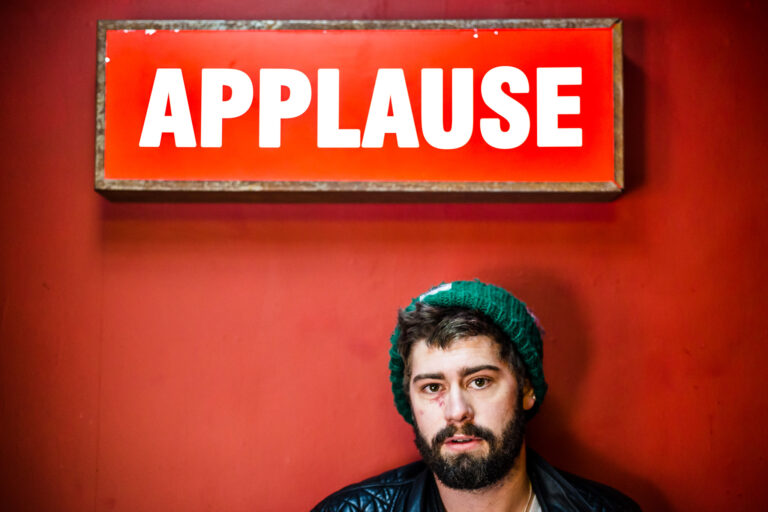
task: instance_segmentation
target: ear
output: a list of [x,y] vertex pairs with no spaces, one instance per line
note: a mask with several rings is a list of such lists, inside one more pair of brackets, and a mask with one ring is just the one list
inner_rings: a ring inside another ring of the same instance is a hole
[[523,388],[523,409],[527,411],[531,409],[535,405],[536,397],[533,389],[530,383],[527,379]]

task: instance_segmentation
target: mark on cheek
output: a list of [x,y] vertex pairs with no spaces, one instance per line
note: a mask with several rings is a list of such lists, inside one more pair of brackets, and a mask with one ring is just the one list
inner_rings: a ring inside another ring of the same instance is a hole
[[417,415],[421,417],[424,416],[424,410],[420,409],[417,409]]
[[445,403],[444,398],[443,400],[442,398],[438,400],[438,404],[440,407],[444,407]]

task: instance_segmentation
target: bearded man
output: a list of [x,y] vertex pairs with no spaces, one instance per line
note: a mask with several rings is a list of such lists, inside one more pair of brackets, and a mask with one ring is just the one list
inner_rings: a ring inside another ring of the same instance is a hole
[[398,412],[414,427],[415,441],[423,459],[345,488],[331,495],[315,507],[316,512],[388,511],[423,512],[511,512],[577,512],[640,511],[639,507],[630,499],[614,489],[555,469],[524,445],[525,423],[536,413],[547,391],[542,366],[542,339],[536,320],[523,303],[502,288],[476,281],[457,281],[436,287],[414,299],[406,309],[401,311],[391,341],[390,378]]

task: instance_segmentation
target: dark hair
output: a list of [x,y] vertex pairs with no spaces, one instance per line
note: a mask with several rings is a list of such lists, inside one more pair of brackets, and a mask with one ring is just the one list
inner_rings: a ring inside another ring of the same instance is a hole
[[497,344],[500,358],[508,364],[516,378],[519,390],[523,389],[528,379],[528,371],[522,360],[515,350],[507,334],[488,317],[480,311],[462,307],[433,306],[418,301],[412,311],[400,310],[398,314],[398,324],[400,335],[397,341],[397,350],[405,365],[403,384],[404,393],[409,397],[409,384],[411,373],[409,356],[413,344],[424,340],[428,346],[435,346],[444,349],[456,340],[467,337],[486,335]]

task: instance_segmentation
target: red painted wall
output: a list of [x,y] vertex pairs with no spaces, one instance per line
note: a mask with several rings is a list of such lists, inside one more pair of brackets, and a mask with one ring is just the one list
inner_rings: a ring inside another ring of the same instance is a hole
[[[564,1],[521,2],[413,1],[157,2],[127,1],[40,2],[3,7],[0,204],[0,499],[4,510],[102,511],[305,510],[334,488],[416,458],[409,430],[390,404],[385,355],[396,309],[417,293],[442,280],[477,277],[508,287],[530,303],[546,328],[546,370],[552,390],[530,430],[529,442],[558,466],[620,487],[649,511],[760,510],[768,507],[766,348],[768,185],[764,144],[766,11],[760,2]],[[627,194],[606,204],[400,205],[206,205],[109,203],[92,191],[97,18],[417,18],[564,17],[617,16],[625,20]]]

